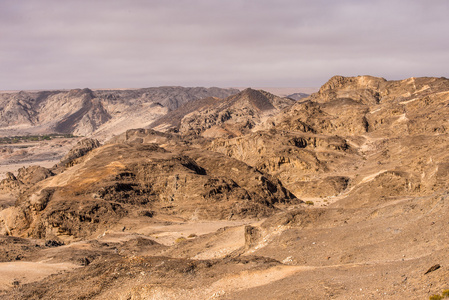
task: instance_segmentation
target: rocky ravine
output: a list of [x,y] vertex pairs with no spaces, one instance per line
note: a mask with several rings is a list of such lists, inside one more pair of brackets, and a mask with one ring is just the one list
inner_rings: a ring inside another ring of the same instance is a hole
[[[400,82],[365,76],[346,78],[337,75],[310,97],[280,110],[267,109],[269,97],[254,97],[262,101],[252,107],[255,91],[246,91],[247,98],[231,103],[231,125],[214,117],[224,111],[214,100],[203,101],[209,108],[199,109],[200,117],[191,120],[191,113],[177,120],[180,133],[163,133],[150,130],[131,130],[99,147],[94,141],[85,141],[48,174],[44,169],[24,169],[21,174],[2,181],[2,190],[16,191],[16,201],[0,212],[3,235],[0,244],[3,250],[0,281],[3,298],[194,299],[427,299],[448,289],[449,260],[447,256],[449,232],[447,228],[449,163],[447,121],[449,117],[449,80],[442,78],[411,78]],[[240,127],[241,112],[247,104],[251,108],[257,128]],[[40,267],[47,277],[19,272],[26,266]],[[213,135],[203,134],[212,128],[227,130],[226,134]],[[182,131],[183,122],[195,131]]]

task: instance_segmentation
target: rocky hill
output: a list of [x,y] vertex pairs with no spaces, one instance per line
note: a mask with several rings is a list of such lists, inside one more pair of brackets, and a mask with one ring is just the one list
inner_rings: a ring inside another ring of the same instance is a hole
[[279,98],[265,92],[250,89],[223,99],[210,97],[187,102],[152,125],[167,132],[145,129],[129,130],[101,145],[93,139],[82,141],[53,168],[29,167],[8,175],[0,184],[0,199],[3,208],[0,212],[0,275],[0,297],[7,299],[50,298],[136,299],[427,299],[434,295],[447,296],[449,270],[447,221],[449,180],[449,80],[445,78],[413,78],[397,81],[367,76],[349,77],[335,76],[309,97],[297,101]]
[[334,196],[338,195],[348,187],[348,175],[352,173],[354,162],[361,159],[356,150],[350,146],[347,139],[337,136],[329,136],[313,134],[305,134],[301,132],[292,132],[278,131],[273,129],[268,131],[261,131],[247,135],[230,139],[219,138],[211,141],[207,147],[210,150],[222,153],[245,162],[262,171],[272,174],[281,180],[286,187],[298,197],[317,197]]
[[286,97],[297,101],[308,97],[311,95],[309,94],[303,93],[297,92],[299,93],[295,93],[287,95]]
[[71,133],[77,135],[88,136],[93,135],[103,139],[122,132],[130,128],[143,127],[149,124],[159,117],[190,101],[210,97],[225,98],[239,91],[232,89],[208,88],[159,87],[133,90],[101,90],[79,89],[67,91],[53,91],[4,93],[0,94],[0,134],[5,135],[17,135],[51,133]]
[[161,117],[149,125],[149,127],[162,132],[170,131],[179,132],[179,128],[181,127],[181,123],[184,117],[188,114],[203,110],[214,109],[224,100],[219,98],[213,97],[209,97],[207,98],[200,99],[193,101],[191,101],[181,106],[177,109],[169,112],[165,115]]
[[268,117],[273,116],[285,108],[296,102],[292,99],[279,97],[262,90],[254,90],[249,88],[237,94],[229,97],[223,100],[213,98],[198,100],[187,104],[171,114],[168,114],[151,125],[151,127],[157,130],[166,130],[172,128],[184,135],[188,135],[208,137],[230,137],[239,136],[257,130],[258,125],[264,122]]
[[[134,140],[121,143],[111,143],[102,147],[89,141],[83,141],[79,148],[86,150],[75,151],[62,161],[66,169],[56,176],[42,176],[28,184],[29,188],[21,193],[15,206],[2,211],[3,229],[2,234],[32,236],[38,238],[90,238],[117,224],[123,217],[136,216],[174,215],[188,219],[239,219],[243,217],[260,217],[267,216],[277,202],[288,202],[296,198],[284,188],[279,181],[246,165],[240,161],[221,155],[180,145],[162,148],[155,144],[144,143],[140,140]],[[28,183],[20,175],[17,186]],[[9,178],[2,183],[14,181],[15,178]]]
[[385,137],[400,136],[412,134],[446,133],[448,127],[447,120],[444,116],[446,112],[446,101],[448,96],[449,82],[444,78],[412,78],[401,81],[386,81],[385,79],[366,76],[347,78],[335,76],[320,89],[318,93],[312,95],[310,101],[298,103],[285,112],[276,117],[273,127],[284,130],[296,130],[304,132],[344,135],[362,135],[368,133]]

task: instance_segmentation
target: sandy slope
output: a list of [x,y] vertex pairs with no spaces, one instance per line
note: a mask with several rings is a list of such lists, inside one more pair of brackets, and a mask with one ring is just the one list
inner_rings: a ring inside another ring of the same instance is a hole
[[15,285],[24,284],[40,280],[52,274],[59,273],[63,271],[71,270],[80,266],[70,263],[57,263],[35,262],[25,262],[19,261],[15,262],[0,262],[0,290],[13,287]]

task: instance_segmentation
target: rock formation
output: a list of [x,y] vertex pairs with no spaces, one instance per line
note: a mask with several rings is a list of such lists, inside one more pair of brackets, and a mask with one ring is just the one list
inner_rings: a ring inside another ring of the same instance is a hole
[[[246,217],[263,217],[272,213],[275,203],[285,203],[296,199],[279,181],[237,160],[218,154],[178,145],[164,149],[155,144],[144,143],[140,140],[133,140],[122,143],[110,143],[99,148],[96,141],[84,140],[60,163],[67,167],[60,174],[39,182],[21,193],[14,207],[4,210],[4,214],[24,216],[27,222],[18,224],[9,222],[7,218],[1,219],[8,234],[31,236],[38,238],[48,238],[66,236],[70,239],[90,237],[106,230],[127,216],[137,216],[145,210],[151,216],[162,214],[174,215],[188,219],[238,219]],[[19,179],[28,178],[21,175]],[[127,131],[126,136],[132,135]],[[9,182],[13,179],[4,179]]]
[[239,136],[257,130],[258,126],[269,117],[274,115],[296,101],[286,98],[281,98],[261,90],[254,90],[249,88],[237,94],[220,101],[220,99],[212,98],[200,100],[187,104],[179,109],[182,113],[176,112],[167,115],[163,120],[159,120],[151,126],[157,129],[161,129],[174,128],[183,135],[188,136],[200,136],[213,138],[222,136],[227,137]]

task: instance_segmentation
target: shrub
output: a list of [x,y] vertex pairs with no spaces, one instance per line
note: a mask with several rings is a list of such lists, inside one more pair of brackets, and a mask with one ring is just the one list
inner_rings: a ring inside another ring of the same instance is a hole
[[429,300],[440,300],[445,298],[449,298],[449,289],[445,289],[447,290],[443,290],[441,295],[437,294],[435,294],[429,297]]
[[309,200],[305,202],[305,204],[310,205],[314,205],[314,202]]
[[180,237],[176,239],[175,242],[177,244],[182,242],[186,240],[186,238],[184,237]]

